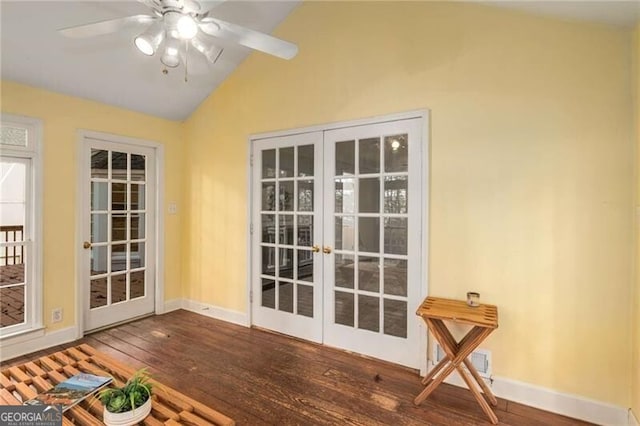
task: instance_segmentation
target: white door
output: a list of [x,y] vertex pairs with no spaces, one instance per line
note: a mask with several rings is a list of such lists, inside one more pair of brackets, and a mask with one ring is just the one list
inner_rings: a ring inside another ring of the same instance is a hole
[[254,140],[253,144],[252,285],[252,312],[254,325],[416,368],[420,367],[421,354],[418,318],[414,314],[423,296],[421,275],[423,259],[421,248],[423,187],[421,182],[422,136],[422,118],[415,118]]
[[252,157],[254,166],[253,181],[253,204],[252,257],[253,261],[252,314],[254,324],[263,327],[316,342],[322,342],[322,254],[320,247],[322,236],[322,132],[317,132],[274,138],[254,142]]
[[85,137],[83,145],[83,226],[84,254],[81,265],[83,269],[84,326],[85,332],[151,313],[155,305],[155,281],[156,277],[155,254],[156,187],[155,152],[152,148],[125,144]]
[[327,131],[324,138],[325,167],[324,244],[332,248],[330,255],[324,258],[324,343],[416,368],[420,367],[419,333],[418,320],[415,313],[421,299],[421,262],[421,218],[423,189],[421,179],[421,119],[413,119]]

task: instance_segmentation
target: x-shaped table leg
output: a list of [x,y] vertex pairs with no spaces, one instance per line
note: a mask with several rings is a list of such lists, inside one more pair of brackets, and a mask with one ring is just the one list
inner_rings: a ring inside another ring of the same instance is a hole
[[477,326],[473,327],[462,340],[458,343],[444,324],[442,320],[431,318],[424,318],[430,330],[443,349],[446,355],[422,381],[427,387],[415,398],[414,403],[419,406],[444,380],[448,376],[456,369],[483,410],[494,424],[498,423],[497,417],[487,402],[477,388],[468,373],[462,366],[463,363],[475,381],[480,387],[492,405],[497,406],[497,400],[472,364],[467,358],[494,329]]

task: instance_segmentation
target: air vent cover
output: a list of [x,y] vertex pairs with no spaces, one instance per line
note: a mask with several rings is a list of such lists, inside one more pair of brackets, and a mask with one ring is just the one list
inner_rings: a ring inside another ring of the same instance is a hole
[[[478,349],[471,353],[469,358],[481,377],[490,378],[492,373],[491,364],[491,352],[487,350]],[[434,355],[435,363],[437,363],[445,357],[445,354],[441,346],[436,342],[434,350]]]

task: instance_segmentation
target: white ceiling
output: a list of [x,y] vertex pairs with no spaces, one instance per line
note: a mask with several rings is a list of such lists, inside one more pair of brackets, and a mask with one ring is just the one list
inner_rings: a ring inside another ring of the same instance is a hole
[[628,28],[634,26],[640,18],[640,0],[627,0],[623,1],[615,0],[555,0],[551,1],[545,0],[477,0],[478,2],[501,7],[505,7],[535,14],[555,17],[568,20],[576,20],[589,21]]
[[[184,83],[184,67],[170,69],[167,75],[162,74],[163,67],[157,55],[148,57],[140,53],[133,43],[133,38],[144,30],[145,26],[132,25],[117,33],[85,39],[70,39],[57,34],[56,29],[103,20],[138,14],[149,14],[150,10],[141,3],[134,1],[0,1],[0,74],[3,78],[54,91],[97,101],[174,120],[182,120],[188,117],[197,107],[235,68],[252,50],[235,44],[219,41],[219,47],[226,47],[216,64],[211,65],[198,53],[194,52],[189,57],[188,83]],[[260,31],[270,33],[297,5],[299,1],[236,1],[232,0],[215,7],[215,17]],[[209,9],[206,1],[200,1],[203,10]],[[273,61],[283,61],[273,56]]]
[[[180,67],[164,75],[158,56],[145,57],[134,46],[132,40],[145,27],[131,26],[118,33],[86,39],[71,39],[60,36],[56,30],[61,28],[136,14],[146,14],[150,11],[141,3],[134,1],[12,1],[0,0],[0,74],[2,78],[174,120],[182,120],[188,117],[197,107],[235,68],[252,50],[220,40],[220,46],[226,48],[216,65],[209,65],[200,54],[190,54],[188,83],[184,83],[184,69]],[[516,0],[506,1],[476,0],[481,3],[521,10],[525,12],[559,17],[563,19],[584,20],[631,28],[640,18],[640,0],[628,1],[530,1]],[[230,0],[215,8],[215,17],[260,31],[270,33],[298,5],[300,0],[275,1],[267,0],[256,1]],[[203,9],[208,9],[207,2],[201,1]],[[283,61],[270,56],[273,61]]]

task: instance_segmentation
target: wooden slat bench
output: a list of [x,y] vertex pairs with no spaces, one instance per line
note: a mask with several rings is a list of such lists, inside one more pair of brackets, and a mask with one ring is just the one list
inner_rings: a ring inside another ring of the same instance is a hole
[[[85,343],[29,362],[0,371],[0,405],[18,405],[27,400],[80,372],[113,377],[115,386],[122,386],[135,370],[103,354]],[[177,425],[182,424],[231,426],[236,424],[233,420],[218,412],[155,380],[151,380],[153,387],[152,413],[142,422],[146,425]],[[92,396],[65,412],[63,424],[68,425],[76,424],[83,425],[102,425],[103,407],[99,400]]]

